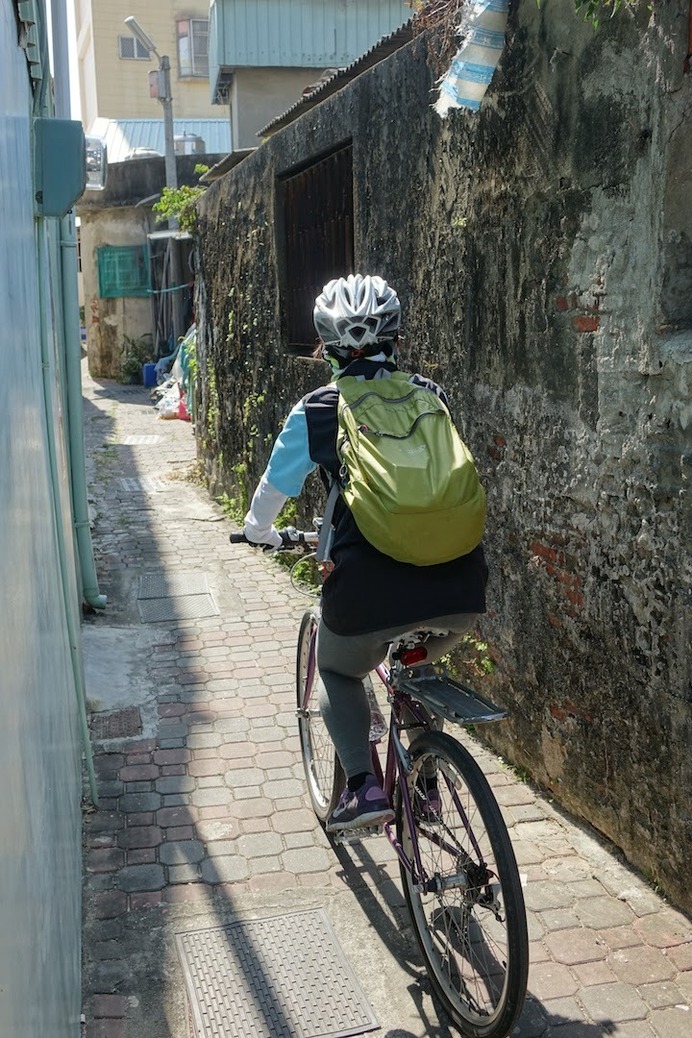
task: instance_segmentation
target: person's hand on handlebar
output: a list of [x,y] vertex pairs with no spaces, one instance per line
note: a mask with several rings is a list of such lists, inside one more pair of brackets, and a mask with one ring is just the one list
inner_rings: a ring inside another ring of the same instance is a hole
[[280,533],[273,524],[266,528],[260,529],[246,520],[243,531],[248,543],[254,547],[261,548],[263,552],[270,553],[282,547],[284,543],[283,539]]

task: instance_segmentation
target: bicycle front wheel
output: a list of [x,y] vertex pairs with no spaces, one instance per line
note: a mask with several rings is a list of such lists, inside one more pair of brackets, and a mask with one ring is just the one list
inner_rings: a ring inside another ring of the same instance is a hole
[[324,826],[329,815],[336,805],[346,784],[346,780],[332,741],[321,714],[317,695],[318,673],[316,654],[316,637],[319,618],[314,612],[309,611],[303,617],[298,638],[296,676],[298,724],[301,750],[310,799],[318,820]]
[[422,875],[401,866],[403,888],[413,924],[431,981],[448,1014],[467,1038],[505,1038],[518,1019],[525,998],[528,969],[528,938],[524,902],[517,866],[507,829],[486,778],[468,751],[447,734],[426,731],[411,744],[413,769],[407,780],[414,832],[411,828],[400,789],[397,801],[398,836],[409,860],[414,862],[414,842],[420,853]]

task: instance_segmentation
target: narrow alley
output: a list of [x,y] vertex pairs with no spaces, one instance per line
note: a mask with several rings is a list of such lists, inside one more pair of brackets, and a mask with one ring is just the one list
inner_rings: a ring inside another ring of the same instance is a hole
[[[374,1033],[391,1038],[446,1038],[454,1033],[435,1005],[407,919],[394,853],[381,837],[334,849],[315,820],[305,791],[294,711],[294,659],[298,623],[309,601],[292,588],[286,571],[271,558],[228,543],[232,524],[195,477],[195,440],[188,422],[158,420],[146,388],[94,381],[83,368],[85,429],[91,497],[96,511],[93,535],[101,588],[109,600],[104,612],[87,617],[84,627],[85,665],[100,806],[84,812],[84,1038],[283,1038]],[[520,1038],[684,1038],[692,1028],[692,933],[685,917],[672,910],[600,840],[520,781],[505,764],[476,745],[475,752],[502,806],[525,883],[531,942],[529,996],[516,1035]],[[306,945],[317,952],[307,967]]]

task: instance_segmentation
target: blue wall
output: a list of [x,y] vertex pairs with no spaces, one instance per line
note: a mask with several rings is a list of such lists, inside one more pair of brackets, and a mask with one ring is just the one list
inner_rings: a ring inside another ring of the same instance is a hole
[[[59,372],[61,299],[57,259],[58,221],[34,220],[31,159],[33,114],[48,114],[46,103],[34,99],[26,54],[19,46],[13,0],[0,0],[0,284],[0,529],[3,535],[0,556],[0,685],[2,689],[2,723],[0,727],[0,1035],[5,1038],[78,1038],[80,1009],[81,766],[77,704],[66,611],[73,608],[78,627],[78,592],[76,587]],[[58,523],[68,532],[61,568]],[[47,372],[48,405],[44,391],[43,363]],[[38,20],[43,4],[36,2]]]

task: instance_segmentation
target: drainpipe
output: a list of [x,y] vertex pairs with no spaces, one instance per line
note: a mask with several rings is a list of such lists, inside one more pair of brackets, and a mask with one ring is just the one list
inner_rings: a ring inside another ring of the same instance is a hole
[[[69,451],[68,461],[71,480],[72,509],[82,586],[92,605],[104,607],[107,599],[98,592],[88,521],[82,428],[81,368],[77,281],[76,235],[73,217],[71,213],[57,224],[59,236],[62,327],[59,331],[62,338]],[[42,361],[48,444],[64,605],[83,750],[92,801],[98,807],[97,786],[88,726],[85,680],[81,653],[78,606],[70,592],[74,576],[68,563],[67,538],[60,505],[60,486],[52,412],[53,387],[48,330],[45,326],[45,270],[39,275]],[[52,22],[56,116],[69,117],[69,96],[66,0],[58,0],[51,6]]]
[[687,55],[684,64],[684,72],[689,74],[690,68],[690,63],[692,59],[692,0],[690,0],[690,4],[688,20],[688,44]]

